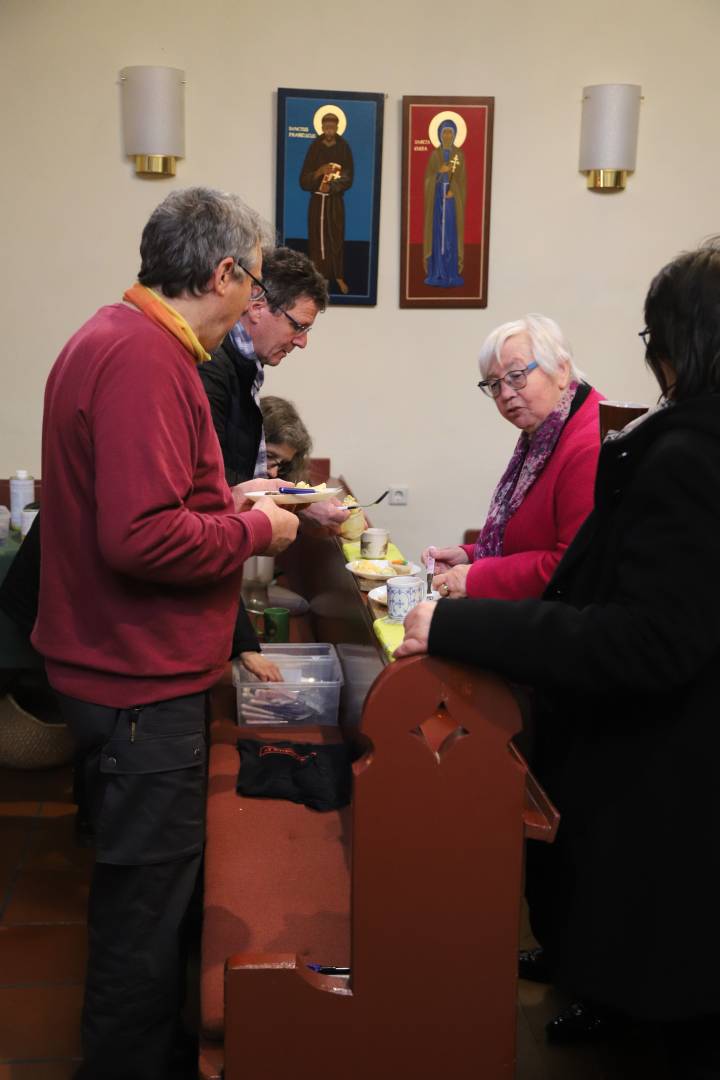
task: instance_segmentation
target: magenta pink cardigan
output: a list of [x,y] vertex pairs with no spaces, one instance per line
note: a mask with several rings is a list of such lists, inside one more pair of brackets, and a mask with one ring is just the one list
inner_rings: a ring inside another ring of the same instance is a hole
[[[502,556],[479,559],[470,568],[466,583],[468,597],[518,600],[540,597],[563,555],[592,506],[595,475],[600,446],[598,404],[604,397],[592,388],[585,401],[567,423],[545,468],[508,524],[504,536]],[[474,545],[464,545],[463,550],[473,559]]]

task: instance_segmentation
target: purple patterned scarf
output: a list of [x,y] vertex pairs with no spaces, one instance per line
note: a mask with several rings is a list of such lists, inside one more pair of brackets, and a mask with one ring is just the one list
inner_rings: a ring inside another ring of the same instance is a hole
[[472,560],[502,555],[504,536],[508,521],[518,509],[552,454],[569,415],[579,382],[571,381],[558,403],[531,437],[522,432],[506,469],[493,494],[485,523],[476,542]]

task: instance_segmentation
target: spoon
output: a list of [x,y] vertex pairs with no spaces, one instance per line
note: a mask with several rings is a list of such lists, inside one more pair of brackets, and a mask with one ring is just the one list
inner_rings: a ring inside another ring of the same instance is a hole
[[353,504],[344,508],[350,511],[360,508],[365,508],[376,505],[383,501],[389,493],[390,488],[385,491],[377,499],[370,503],[366,504]]

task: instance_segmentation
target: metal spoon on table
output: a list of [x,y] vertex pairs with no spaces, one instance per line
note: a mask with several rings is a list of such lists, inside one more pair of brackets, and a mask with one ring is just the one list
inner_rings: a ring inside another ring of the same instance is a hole
[[385,491],[377,499],[370,503],[366,504],[354,504],[343,508],[351,511],[360,508],[365,508],[373,506],[378,504],[384,500],[389,493],[390,488]]

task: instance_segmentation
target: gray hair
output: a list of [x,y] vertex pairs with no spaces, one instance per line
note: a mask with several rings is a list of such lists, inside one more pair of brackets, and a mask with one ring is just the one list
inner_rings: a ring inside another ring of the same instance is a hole
[[484,341],[479,354],[479,367],[482,378],[487,379],[493,362],[500,359],[501,350],[508,339],[520,333],[526,333],[530,339],[534,357],[542,370],[549,374],[555,374],[563,361],[568,363],[571,378],[580,381],[585,381],[585,376],[574,363],[571,348],[558,324],[551,318],[538,314],[528,314],[517,320],[502,324],[492,331]]
[[163,293],[171,298],[186,294],[200,296],[207,291],[210,279],[217,265],[226,257],[231,256],[236,264],[235,274],[242,276],[238,263],[246,267],[254,261],[260,247],[273,245],[274,239],[271,227],[236,195],[204,187],[175,190],[154,210],[143,231],[140,247],[141,267],[138,279],[142,285],[161,288]]

